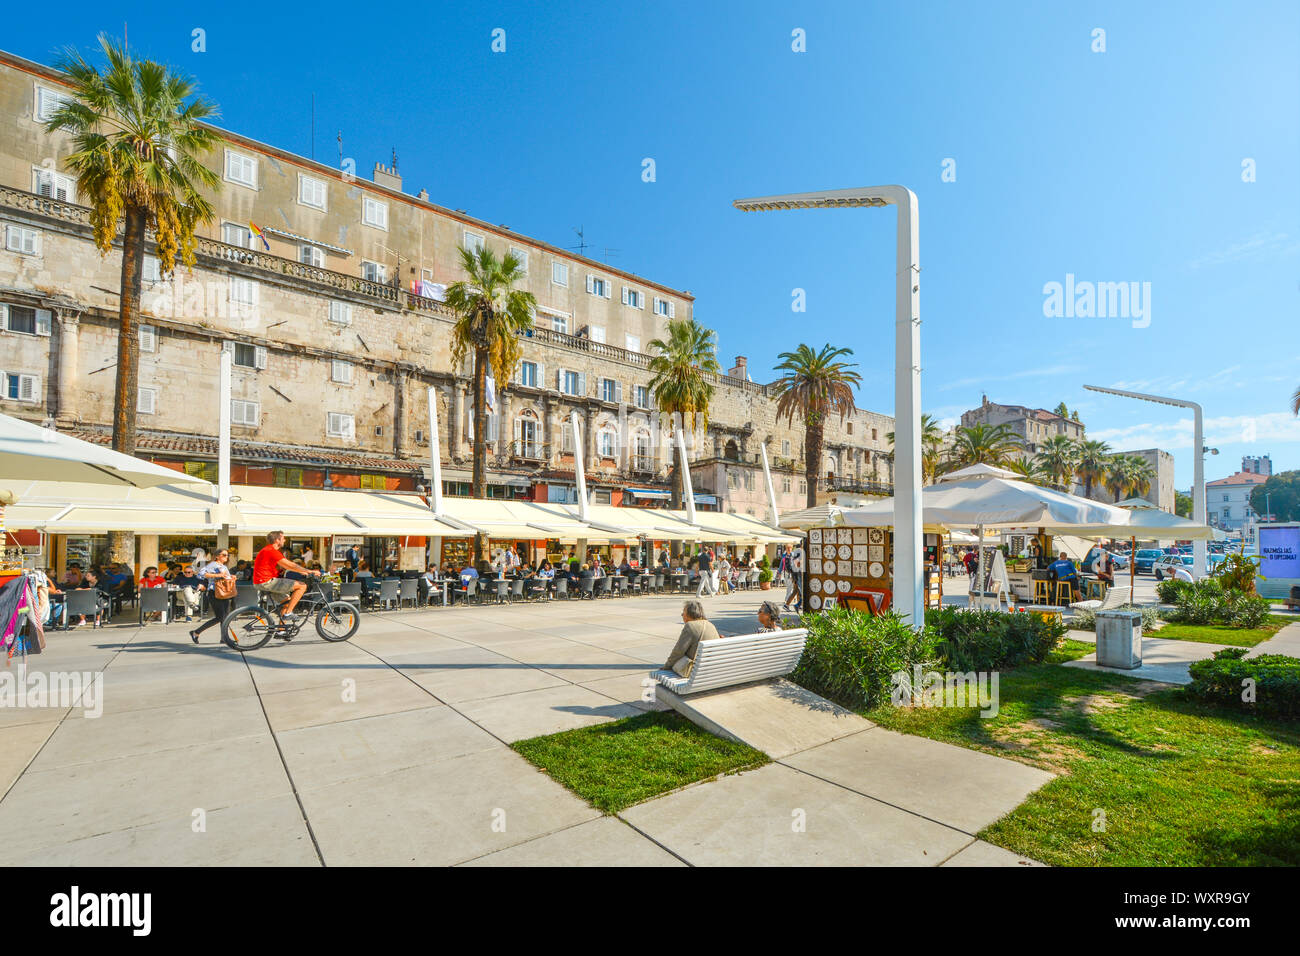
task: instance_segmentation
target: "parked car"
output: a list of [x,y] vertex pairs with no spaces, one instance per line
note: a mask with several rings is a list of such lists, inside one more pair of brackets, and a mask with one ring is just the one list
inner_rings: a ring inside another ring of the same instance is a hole
[[1193,559],[1190,555],[1174,554],[1164,554],[1154,562],[1153,571],[1156,581],[1162,581],[1167,577],[1171,577],[1173,568],[1180,565],[1187,568],[1190,573],[1193,563]]
[[[1094,560],[1097,558],[1098,554],[1104,550],[1097,546],[1093,546],[1089,551],[1081,564],[1081,568],[1091,571]],[[1113,552],[1109,552],[1116,570],[1127,569],[1128,565],[1128,558],[1124,555]]]
[[1157,548],[1144,548],[1137,551],[1135,569],[1137,573],[1152,573],[1154,564],[1165,553]]

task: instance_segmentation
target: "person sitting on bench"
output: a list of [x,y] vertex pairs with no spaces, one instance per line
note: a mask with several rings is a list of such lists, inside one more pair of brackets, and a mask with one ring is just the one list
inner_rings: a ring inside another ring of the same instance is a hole
[[684,625],[677,641],[664,665],[664,669],[673,671],[683,677],[688,677],[693,666],[700,641],[716,639],[720,636],[714,625],[707,620],[701,602],[697,600],[688,600],[683,606],[681,617]]
[[1062,550],[1057,561],[1051,564],[1047,569],[1053,581],[1063,581],[1069,583],[1073,600],[1077,600],[1079,596],[1079,586],[1078,573],[1073,563]]

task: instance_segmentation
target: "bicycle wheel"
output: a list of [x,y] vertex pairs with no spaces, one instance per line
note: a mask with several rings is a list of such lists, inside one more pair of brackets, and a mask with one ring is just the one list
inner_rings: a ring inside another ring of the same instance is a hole
[[353,605],[340,601],[323,605],[317,612],[315,619],[315,626],[320,636],[326,641],[337,642],[348,640],[358,630],[360,621],[358,611]]
[[271,614],[256,606],[247,606],[237,609],[228,614],[221,624],[222,640],[233,649],[244,651],[259,649],[270,640],[275,628],[275,619]]

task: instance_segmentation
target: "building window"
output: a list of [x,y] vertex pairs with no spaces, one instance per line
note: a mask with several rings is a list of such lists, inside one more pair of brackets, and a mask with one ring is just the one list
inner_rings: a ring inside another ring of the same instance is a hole
[[39,230],[29,227],[12,224],[5,224],[5,247],[7,251],[27,255],[39,256],[41,252],[41,234]]
[[350,304],[332,300],[329,304],[329,314],[328,321],[333,324],[344,327],[350,326],[352,321],[352,308]]
[[45,197],[68,202],[76,202],[75,182],[73,178],[42,167],[33,167],[33,192]]
[[878,430],[873,427],[871,435],[873,441],[878,440]]
[[388,204],[368,196],[364,196],[363,201],[363,224],[386,230],[388,226]]
[[230,301],[234,304],[244,306],[257,306],[259,287],[255,281],[237,277],[230,277]]
[[564,334],[568,334],[569,328],[569,324],[568,317],[551,314],[551,324],[554,331]]
[[616,403],[622,400],[622,390],[621,383],[609,378],[602,378],[600,381],[600,396],[603,401],[611,403]]
[[589,325],[587,329],[588,336],[591,341],[601,343],[605,343],[606,339],[606,329],[602,326]]
[[386,266],[382,264],[369,261],[363,260],[361,270],[363,279],[367,281],[382,283],[386,281]]
[[325,181],[299,174],[299,194],[298,199],[301,204],[321,210],[326,209],[327,187]]
[[566,263],[558,262],[552,262],[552,283],[564,287],[568,286],[569,267]]
[[783,458],[789,458],[791,454],[791,445],[789,440],[782,440],[781,445],[781,454]]
[[791,479],[788,477],[782,477],[782,489],[783,493],[791,493]]
[[335,359],[331,361],[331,381],[338,384],[352,384],[353,376],[352,378],[353,367],[351,362]]
[[303,244],[300,248],[300,262],[317,268],[323,268],[325,263],[325,256],[323,250],[316,246]]
[[353,439],[355,434],[354,425],[354,418],[351,414],[328,412],[326,433],[328,437],[347,439]]
[[644,294],[637,290],[624,286],[622,289],[622,300],[623,304],[636,309],[643,309],[644,305]]
[[152,353],[156,351],[157,339],[156,329],[152,325],[142,324],[138,327],[139,337],[139,350],[142,352]]
[[251,230],[246,226],[225,221],[222,225],[222,241],[229,245],[247,249],[253,248]]
[[156,413],[157,389],[152,387],[138,387],[137,413],[142,414],[152,415]]
[[217,463],[207,461],[201,462],[193,461],[188,461],[183,463],[184,474],[206,480],[213,484],[218,483]]
[[162,280],[160,261],[157,257],[146,254],[143,261],[143,281],[150,283],[158,282]]
[[273,483],[275,487],[286,487],[297,488],[303,486],[303,470],[299,468],[277,467],[273,470]]
[[257,188],[257,175],[258,167],[256,158],[227,149],[225,149],[225,179],[230,182],[255,189]]
[[529,270],[529,251],[515,247],[511,247],[508,251],[512,254],[519,260],[519,267],[522,274],[526,276]]
[[616,440],[614,432],[609,429],[603,429],[598,435],[598,452],[600,457],[605,458],[612,458],[616,457]]
[[517,446],[516,454],[524,458],[536,459],[542,457],[539,442],[539,425],[531,411],[527,411],[516,420],[515,429]]
[[38,376],[20,373],[14,373],[6,372],[4,376],[5,384],[5,397],[11,400],[29,403],[34,403],[39,400],[40,392],[40,382]]
[[587,293],[606,298],[611,298],[610,283],[607,279],[594,276],[589,274],[586,281],[587,285]]
[[13,305],[0,305],[0,323],[6,331],[25,334],[47,336],[51,335],[52,311]]
[[639,353],[641,349],[641,342],[639,336],[627,335],[625,337],[625,347],[627,351]]
[[853,422],[849,420],[846,424],[847,434],[851,436],[853,433]]
[[561,392],[568,395],[580,396],[585,394],[585,375],[579,372],[560,369],[558,375],[558,387]]
[[635,389],[634,393],[636,405],[641,408],[650,408],[650,390],[648,386],[638,385]]
[[234,365],[242,367],[261,370],[267,368],[267,351],[265,347],[241,343],[226,343],[231,346],[229,350],[232,354]]
[[483,249],[485,242],[483,236],[466,231],[463,234],[463,248],[468,251],[476,255]]
[[260,423],[260,403],[240,400],[231,400],[231,414],[232,424],[257,427]]
[[35,97],[34,114],[37,121],[43,123],[50,120],[61,105],[73,102],[73,97],[66,93],[37,85],[35,89]]
[[525,361],[520,364],[518,376],[519,385],[529,387],[537,387],[538,377],[538,368],[536,363]]
[[655,297],[653,303],[653,314],[673,318],[675,315],[675,307],[672,301]]
[[799,495],[807,495],[807,483],[806,479],[801,479],[799,482]]

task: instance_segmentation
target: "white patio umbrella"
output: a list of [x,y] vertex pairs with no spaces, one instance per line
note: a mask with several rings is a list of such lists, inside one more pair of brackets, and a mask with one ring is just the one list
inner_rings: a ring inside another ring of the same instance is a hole
[[183,483],[209,484],[202,479],[160,466],[0,413],[0,480],[41,480],[146,487]]

